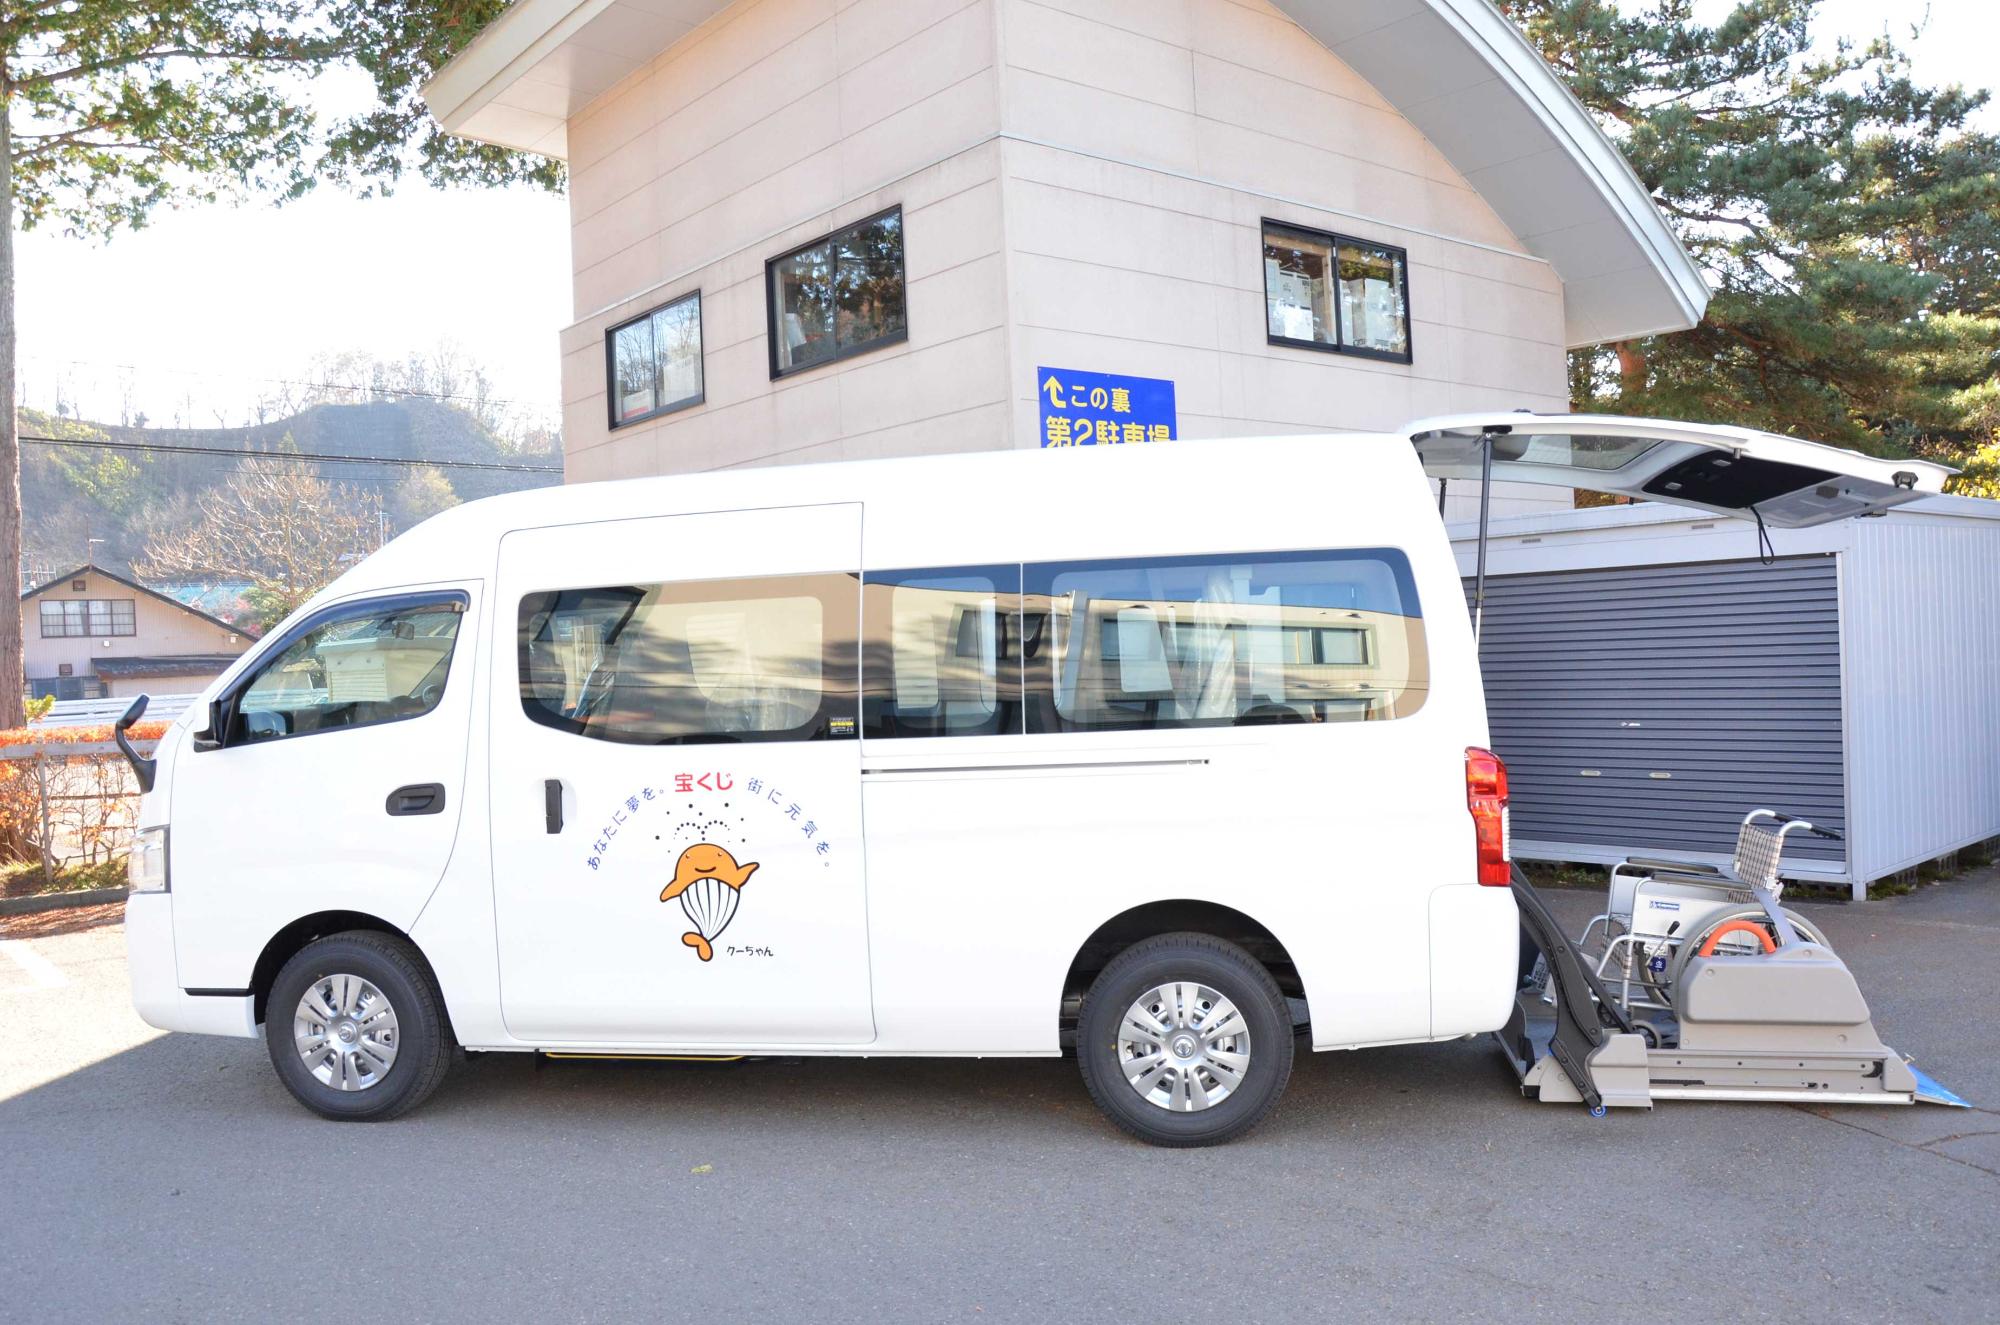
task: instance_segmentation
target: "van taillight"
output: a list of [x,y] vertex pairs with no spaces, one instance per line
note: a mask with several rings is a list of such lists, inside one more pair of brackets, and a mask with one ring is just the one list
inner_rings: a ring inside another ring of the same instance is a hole
[[1511,882],[1508,841],[1508,785],[1505,765],[1499,757],[1484,748],[1471,747],[1466,750],[1465,770],[1467,805],[1474,822],[1478,883],[1487,886],[1509,886]]

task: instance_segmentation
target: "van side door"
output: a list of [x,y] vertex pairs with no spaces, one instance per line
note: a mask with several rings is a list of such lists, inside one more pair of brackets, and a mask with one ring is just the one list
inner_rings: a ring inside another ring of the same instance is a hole
[[666,516],[514,531],[501,541],[490,722],[492,834],[502,1013],[512,1035],[543,1045],[718,1048],[867,1043],[872,1039],[857,719],[861,506],[851,504]]

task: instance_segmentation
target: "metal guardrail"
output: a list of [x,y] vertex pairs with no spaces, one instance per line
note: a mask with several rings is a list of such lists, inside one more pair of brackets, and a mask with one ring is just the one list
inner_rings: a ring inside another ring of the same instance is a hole
[[[132,703],[132,696],[93,699],[57,701],[45,717],[28,724],[30,728],[47,728],[96,725],[115,721]],[[145,720],[172,720],[187,710],[196,700],[195,694],[150,695]]]
[[[0,746],[0,762],[39,758],[45,755],[57,759],[73,756],[92,756],[121,754],[114,741],[82,743],[56,742]],[[134,747],[141,755],[147,755],[157,748],[157,738],[142,738],[131,741]]]
[[[137,782],[126,770],[122,753],[113,741],[76,743],[57,741],[0,746],[0,763],[31,761],[23,775],[32,778],[35,821],[28,835],[39,853],[43,880],[53,886],[60,857],[72,857],[79,847],[92,859],[104,850],[121,851],[135,819],[139,793]],[[102,775],[85,773],[76,778],[78,767],[101,769],[107,762],[117,771],[110,786]],[[142,757],[157,749],[157,738],[132,742]],[[103,807],[97,811],[69,809],[73,805]],[[70,849],[59,849],[59,837]]]

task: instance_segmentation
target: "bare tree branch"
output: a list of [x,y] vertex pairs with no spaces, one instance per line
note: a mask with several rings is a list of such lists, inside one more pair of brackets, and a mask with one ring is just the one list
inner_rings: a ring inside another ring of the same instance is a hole
[[248,581],[267,625],[291,612],[376,546],[378,522],[373,503],[356,489],[329,484],[299,466],[251,460],[221,489],[202,496],[196,521],[183,531],[162,537],[149,546],[140,574],[153,578],[220,573]]

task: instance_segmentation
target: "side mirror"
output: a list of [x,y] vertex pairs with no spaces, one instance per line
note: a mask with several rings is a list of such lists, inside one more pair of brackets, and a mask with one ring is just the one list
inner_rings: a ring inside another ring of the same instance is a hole
[[149,695],[140,694],[114,724],[114,741],[132,768],[142,792],[150,792],[154,787],[157,765],[156,760],[141,757],[126,735],[127,731],[139,720],[148,707]]
[[197,752],[214,750],[220,748],[222,743],[224,716],[223,702],[219,699],[209,701],[208,708],[208,719],[206,729],[193,735],[193,747]]
[[254,742],[283,737],[290,734],[290,726],[284,714],[266,710],[252,710],[243,715],[242,737],[245,741]]

